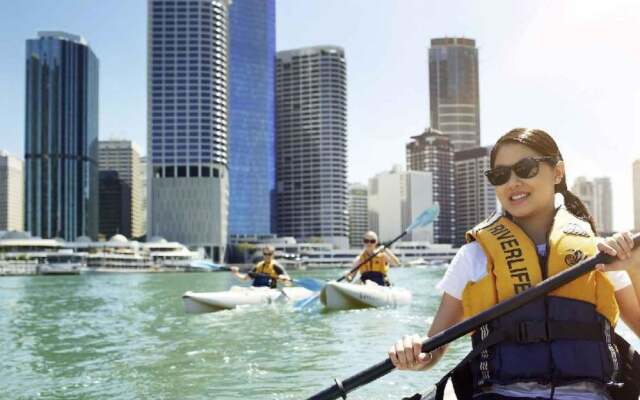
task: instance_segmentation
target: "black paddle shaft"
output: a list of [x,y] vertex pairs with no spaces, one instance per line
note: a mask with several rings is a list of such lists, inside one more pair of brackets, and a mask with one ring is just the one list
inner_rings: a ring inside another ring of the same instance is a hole
[[393,240],[383,243],[380,248],[363,261],[359,263],[354,267],[346,274],[345,274],[336,280],[338,282],[342,281],[348,276],[358,270],[361,266],[365,264],[371,260],[386,249],[388,248],[408,233],[408,230],[405,230],[395,238]]
[[[596,255],[541,282],[537,285],[476,315],[453,326],[422,342],[422,351],[426,353],[434,350],[478,329],[483,325],[557,289],[594,269],[596,265],[610,263],[618,259],[601,252]],[[341,398],[346,399],[347,394],[357,388],[380,378],[390,372],[395,368],[389,358],[342,381],[336,380],[336,384],[308,398],[308,400],[332,400]],[[633,235],[634,247],[640,245],[640,234]]]

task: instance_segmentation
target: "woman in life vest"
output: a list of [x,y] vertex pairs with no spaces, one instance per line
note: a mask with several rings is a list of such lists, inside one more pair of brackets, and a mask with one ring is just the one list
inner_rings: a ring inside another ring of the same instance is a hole
[[[640,251],[631,249],[629,233],[619,234],[597,244],[594,221],[581,201],[568,190],[563,158],[553,138],[542,130],[517,128],[503,135],[492,149],[490,161],[491,169],[484,173],[495,189],[502,211],[471,229],[466,236],[467,244],[461,247],[437,287],[444,292],[439,308],[427,335],[432,336],[467,318],[471,317],[561,271],[593,255],[600,250],[619,258],[608,269],[635,269],[630,265],[640,265]],[[640,304],[626,272],[604,272],[601,265],[598,270],[579,278],[544,297],[484,326],[472,334],[472,351],[450,374],[459,397],[478,399],[609,399],[612,394],[612,382],[630,381],[619,373],[624,365],[614,343],[617,339],[613,331],[620,317],[636,334],[640,334]],[[392,346],[387,354],[398,369],[420,371],[429,369],[446,353],[446,346],[427,354],[421,352],[421,336],[408,334]]]
[[263,260],[260,262],[251,270],[246,274],[239,273],[237,267],[232,267],[232,273],[241,280],[253,279],[252,287],[265,287],[276,288],[279,280],[283,280],[286,284],[290,284],[291,279],[282,267],[274,259],[274,254],[275,250],[273,246],[268,245],[263,248]]
[[363,239],[364,248],[362,252],[353,262],[353,267],[360,266],[354,273],[347,276],[347,279],[350,283],[359,271],[361,282],[371,281],[381,286],[390,286],[390,282],[388,276],[389,265],[395,266],[399,265],[399,260],[390,249],[385,249],[369,260],[368,259],[377,251],[378,239],[377,235],[374,231],[369,231],[364,234]]

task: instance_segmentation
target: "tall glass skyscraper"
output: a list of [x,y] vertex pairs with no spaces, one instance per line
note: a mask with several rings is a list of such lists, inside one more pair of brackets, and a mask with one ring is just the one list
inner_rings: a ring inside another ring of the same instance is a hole
[[232,2],[229,13],[230,23],[230,52],[229,145],[229,161],[230,189],[229,212],[229,233],[233,235],[250,235],[271,233],[274,229],[272,225],[273,217],[275,176],[275,0],[241,0]]
[[429,79],[430,101],[430,118],[432,127],[448,135],[455,150],[474,148],[480,146],[480,116],[479,93],[478,54],[474,39],[461,38],[437,38],[431,40],[431,46],[429,50]]
[[346,62],[343,48],[335,46],[318,46],[278,52],[276,64],[277,184],[277,201],[278,235],[293,236],[302,240],[320,239],[342,248],[348,247],[347,194],[347,133]]
[[87,235],[96,239],[98,227],[98,90],[99,67],[98,59],[83,38],[63,32],[40,32],[37,39],[29,39],[26,43],[26,89],[25,154],[26,183],[25,194],[25,229],[35,235],[45,238],[59,237],[68,240],[75,240],[78,236]]
[[227,137],[228,93],[228,12],[229,0],[148,0],[148,154],[149,188],[148,205],[149,209],[148,236],[161,236],[171,241],[179,241],[193,248],[202,248],[216,261],[223,260],[227,241],[228,201]]

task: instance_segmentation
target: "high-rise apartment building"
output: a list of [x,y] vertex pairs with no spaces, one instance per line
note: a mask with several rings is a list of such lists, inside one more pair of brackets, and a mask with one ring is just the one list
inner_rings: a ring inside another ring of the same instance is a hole
[[408,170],[431,172],[433,176],[433,201],[439,203],[440,213],[434,224],[434,243],[454,244],[456,230],[454,172],[454,152],[449,136],[431,128],[427,128],[422,134],[412,137],[412,141],[406,145],[406,161]]
[[229,87],[229,234],[236,235],[268,234],[272,232],[275,202],[275,0],[242,0],[232,2],[229,11],[229,54],[230,58]]
[[[378,174],[369,180],[368,192],[369,225],[371,230],[375,231],[382,242],[394,239],[401,233],[424,211],[433,205],[432,189],[433,185],[431,172],[413,171],[403,171],[402,166],[395,166],[391,171]],[[403,241],[426,241],[433,242],[433,225],[415,229],[403,237]]]
[[5,152],[0,150],[0,231],[7,231],[11,230],[24,231],[24,162],[20,159]]
[[[138,238],[144,234],[145,230],[143,223],[142,193],[143,189],[141,179],[141,173],[140,152],[137,146],[129,140],[107,140],[99,142],[99,168],[100,172],[107,171],[113,171],[117,172],[117,178],[121,180],[129,187],[131,204],[126,208],[130,211],[128,216],[124,216],[121,220],[123,224],[116,233],[120,233],[128,237]],[[101,199],[101,212],[105,212],[105,205]],[[112,178],[106,182],[112,183]]]
[[593,179],[594,185],[594,193],[597,200],[595,207],[594,213],[597,217],[596,221],[599,232],[604,233],[613,233],[613,211],[612,192],[611,181],[609,177],[599,177]]
[[99,234],[102,239],[108,239],[116,234],[120,234],[126,237],[134,237],[131,231],[132,199],[132,193],[131,186],[114,170],[101,170],[99,174],[100,178],[99,192],[100,200],[100,209]]
[[474,40],[465,38],[436,38],[431,40],[431,46],[429,50],[429,74],[430,112],[431,126],[449,136],[455,150],[480,147],[480,113],[479,90],[478,53]]
[[333,46],[319,46],[278,52],[276,66],[276,121],[277,149],[276,153],[277,195],[278,200],[277,215],[278,234],[282,236],[293,236],[301,240],[316,238],[332,243],[341,248],[348,247],[347,199],[346,64],[343,48]]
[[490,184],[484,175],[484,171],[490,169],[490,147],[479,147],[454,152],[455,178],[455,203],[456,231],[454,245],[459,246],[465,243],[465,233],[479,223],[491,215],[497,209],[497,200],[494,186]]
[[368,198],[367,186],[357,183],[349,185],[347,201],[348,205],[349,237],[349,243],[350,247],[360,247],[362,244],[362,240],[365,233],[369,230],[368,223]]
[[83,38],[63,32],[40,32],[37,39],[29,39],[26,43],[26,104],[25,159],[26,180],[25,199],[25,229],[34,235],[49,238],[59,237],[71,241],[84,234],[96,239],[99,219],[98,198],[98,85],[99,68],[98,59]]
[[148,210],[147,203],[148,187],[147,182],[148,178],[147,173],[147,157],[145,156],[140,157],[139,180],[141,184],[140,197],[141,208],[141,212],[140,216],[142,229],[146,233],[148,230],[147,222],[148,220]]
[[632,171],[633,181],[632,185],[633,189],[634,218],[634,231],[640,231],[640,160],[635,160],[633,163],[633,173]]
[[612,213],[612,197],[610,180],[608,177],[596,178],[592,181],[588,180],[584,177],[577,177],[574,182],[571,191],[580,198],[591,214],[595,221],[597,233],[602,234],[609,234],[613,232]]
[[147,149],[149,180],[148,206],[150,219],[148,236],[162,236],[168,240],[181,242],[193,248],[202,248],[216,262],[224,259],[227,240],[228,202],[227,134],[228,130],[228,0],[148,0],[148,132]]

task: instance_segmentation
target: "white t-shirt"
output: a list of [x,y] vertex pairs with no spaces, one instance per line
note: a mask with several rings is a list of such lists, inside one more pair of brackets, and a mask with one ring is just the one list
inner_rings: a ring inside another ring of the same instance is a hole
[[[462,299],[462,294],[466,285],[470,282],[477,282],[486,275],[486,257],[482,248],[479,243],[474,241],[461,247],[450,264],[444,276],[437,286],[438,289],[458,299]],[[616,291],[631,285],[631,282],[626,271],[606,272]],[[543,257],[546,250],[546,245],[537,245],[537,252]]]
[[[458,299],[462,299],[463,292],[468,282],[477,282],[486,275],[486,257],[483,250],[478,242],[471,242],[461,247],[450,264],[444,276],[437,286],[438,289]],[[555,388],[554,399],[559,400],[606,400],[610,398],[597,386],[587,382],[583,382]],[[492,385],[490,392],[503,395],[527,398],[536,397],[549,398],[552,389],[547,385],[543,385],[535,383],[516,383],[509,385]],[[624,288],[631,284],[630,279],[625,271],[606,272],[616,291]],[[538,254],[544,257],[546,250],[546,245],[536,245]]]

